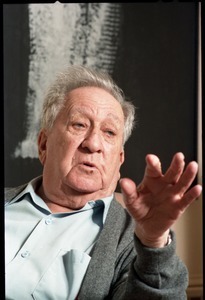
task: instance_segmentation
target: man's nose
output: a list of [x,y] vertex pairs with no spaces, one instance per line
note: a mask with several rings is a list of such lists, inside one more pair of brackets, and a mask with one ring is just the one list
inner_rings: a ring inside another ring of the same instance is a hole
[[86,148],[91,152],[101,152],[102,150],[102,138],[100,134],[97,130],[90,130],[92,131],[88,132],[84,139],[82,143],[82,147],[85,148]]

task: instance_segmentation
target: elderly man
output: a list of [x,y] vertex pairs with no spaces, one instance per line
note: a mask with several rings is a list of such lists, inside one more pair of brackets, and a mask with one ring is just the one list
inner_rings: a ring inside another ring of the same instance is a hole
[[[60,73],[48,91],[44,101],[41,129],[38,138],[39,159],[43,166],[43,174],[20,187],[7,189],[5,218],[6,240],[6,299],[24,300],[35,299],[68,300],[133,299],[143,300],[150,299],[186,299],[186,291],[188,280],[187,268],[175,253],[176,243],[172,225],[195,199],[201,195],[201,185],[191,186],[197,173],[197,162],[190,162],[186,168],[183,153],[176,153],[167,171],[163,175],[158,157],[152,154],[146,155],[146,166],[144,178],[138,186],[129,178],[120,178],[120,168],[124,161],[124,145],[131,133],[134,125],[135,110],[133,104],[125,100],[123,93],[107,74],[80,66],[73,66]],[[119,181],[123,195],[114,192]]]

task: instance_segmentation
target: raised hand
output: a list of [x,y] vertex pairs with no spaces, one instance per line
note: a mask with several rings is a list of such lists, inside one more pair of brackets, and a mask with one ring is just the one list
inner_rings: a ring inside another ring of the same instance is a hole
[[170,228],[192,202],[200,196],[202,189],[201,185],[191,186],[195,178],[198,171],[198,164],[194,161],[189,163],[185,169],[184,155],[180,152],[175,154],[170,165],[165,174],[162,173],[161,164],[159,158],[155,155],[149,153],[146,157],[146,165],[144,177],[140,185],[137,187],[131,179],[123,178],[120,180],[120,184],[127,210],[136,222],[136,227],[135,232],[138,237],[145,246],[154,247],[162,247],[166,245]]

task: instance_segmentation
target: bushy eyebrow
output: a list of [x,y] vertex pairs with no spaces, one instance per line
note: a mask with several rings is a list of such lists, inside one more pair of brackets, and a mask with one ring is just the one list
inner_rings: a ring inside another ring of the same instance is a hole
[[[79,114],[88,118],[90,118],[90,112],[83,108],[78,107],[80,108],[78,108],[69,110],[69,112],[67,113],[69,113],[71,118],[75,117],[75,114],[79,113]],[[114,125],[117,125],[118,128],[121,124],[121,121],[119,117],[116,115],[112,113],[109,113],[104,120],[104,122],[109,121],[114,121]]]
[[107,116],[112,118],[119,122],[121,122],[120,118],[116,115],[111,113],[110,112]]
[[114,119],[114,125],[118,127],[120,127],[120,126],[122,122],[118,116],[111,113],[109,113],[106,118],[105,121],[109,121],[109,120],[113,121]]

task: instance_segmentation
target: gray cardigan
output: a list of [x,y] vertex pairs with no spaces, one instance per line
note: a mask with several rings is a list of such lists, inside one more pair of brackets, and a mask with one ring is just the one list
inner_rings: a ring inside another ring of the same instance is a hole
[[[120,300],[124,299],[129,300],[157,300],[161,299],[174,300],[180,300],[187,299],[186,294],[186,290],[188,282],[188,273],[184,264],[175,253],[176,247],[175,234],[171,230],[172,240],[171,245],[159,249],[155,249],[144,247],[134,235],[132,219],[124,208],[114,199],[113,199],[102,231],[96,244],[91,254],[92,258],[89,265],[78,296],[78,300],[101,300],[105,299]],[[24,189],[26,185],[15,188],[6,188],[5,195],[6,202],[10,201]]]

